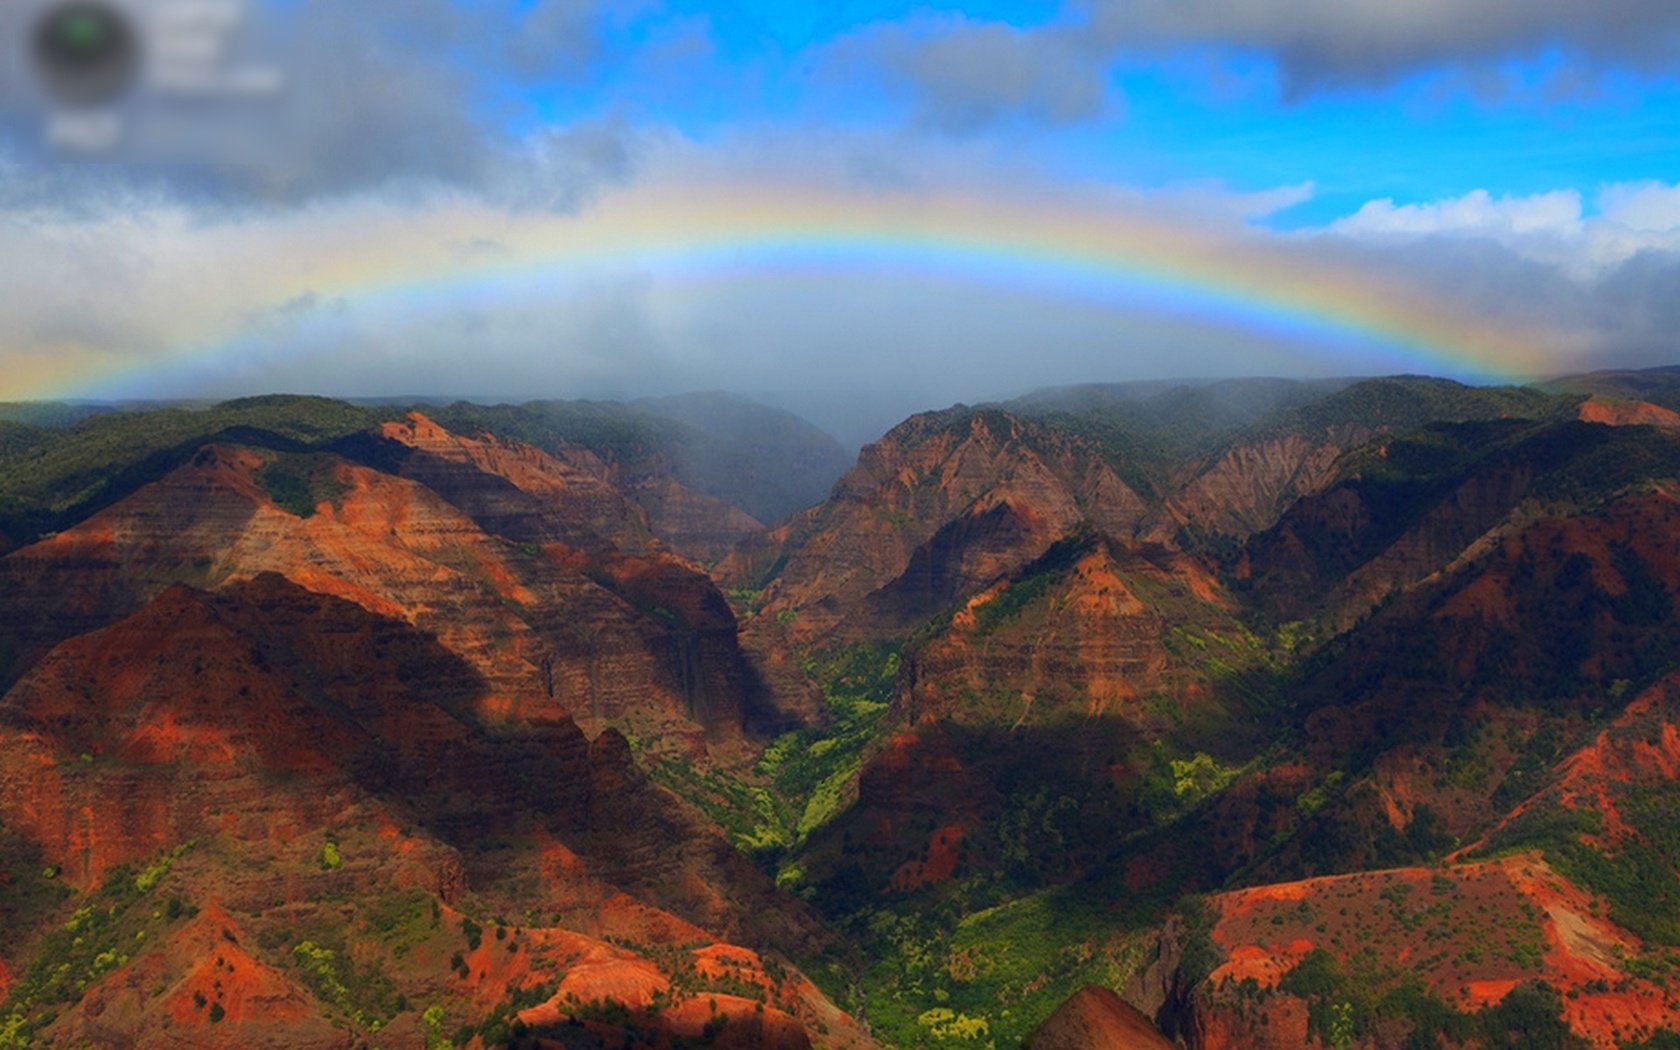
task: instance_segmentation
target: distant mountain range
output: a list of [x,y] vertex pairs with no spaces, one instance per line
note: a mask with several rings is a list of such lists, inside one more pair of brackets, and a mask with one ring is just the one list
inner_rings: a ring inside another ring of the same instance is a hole
[[799,417],[722,394],[634,402],[380,403],[270,396],[203,406],[0,406],[0,929],[0,1046],[498,1046],[1383,1048],[1680,1047],[1680,369],[1583,375],[1531,387],[1473,387],[1426,377],[1090,385],[914,415],[851,457]]

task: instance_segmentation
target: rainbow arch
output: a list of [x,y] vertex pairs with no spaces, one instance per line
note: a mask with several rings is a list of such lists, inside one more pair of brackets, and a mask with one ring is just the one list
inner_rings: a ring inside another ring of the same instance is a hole
[[[1154,311],[1196,322],[1333,346],[1341,352],[1409,362],[1417,369],[1496,381],[1527,379],[1546,371],[1551,355],[1540,333],[1509,330],[1430,296],[1332,265],[1282,238],[1214,233],[1193,222],[1138,211],[955,194],[882,193],[767,184],[699,187],[654,187],[617,193],[576,215],[517,214],[470,202],[447,203],[423,218],[395,213],[364,231],[343,231],[316,254],[300,243],[293,265],[278,267],[253,306],[277,306],[306,295],[425,310],[469,295],[482,300],[529,284],[627,269],[687,282],[779,272],[799,265],[859,269],[888,267],[1033,289],[1037,295],[1114,296],[1124,311]],[[140,360],[75,353],[2,386],[0,398],[53,396],[241,354],[248,345],[237,332],[210,331]],[[463,238],[473,237],[488,250],[463,253]]]

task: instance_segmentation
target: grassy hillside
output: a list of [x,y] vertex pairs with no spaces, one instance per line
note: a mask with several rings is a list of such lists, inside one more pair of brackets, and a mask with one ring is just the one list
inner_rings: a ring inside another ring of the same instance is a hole
[[20,541],[77,521],[179,466],[199,447],[220,435],[246,443],[283,445],[324,443],[362,430],[391,415],[325,398],[270,396],[226,402],[207,409],[170,408],[155,411],[99,414],[61,429],[33,432],[29,441],[0,453],[0,531]]
[[1107,452],[1127,482],[1145,496],[1165,497],[1183,470],[1230,447],[1294,432],[1319,441],[1336,428],[1352,425],[1399,431],[1445,421],[1554,418],[1566,414],[1579,397],[1526,387],[1472,386],[1430,377],[1401,376],[1358,381],[1342,380],[1241,379],[1197,384],[1128,384],[1069,387],[1037,392],[1002,406],[1075,434]]
[[[0,406],[0,533],[20,543],[78,520],[170,471],[207,441],[223,439],[296,451],[333,442],[404,414],[397,405],[363,406],[326,398],[277,395],[242,399],[210,406],[91,412],[75,406],[44,404]],[[578,401],[489,406],[467,403],[422,409],[448,427],[465,432],[484,430],[541,446],[564,442],[581,445],[632,469],[669,470],[691,487],[729,502],[764,520],[774,520],[821,498],[847,463],[834,441],[796,417],[743,400],[709,395],[633,404]]]
[[1595,394],[1620,399],[1647,401],[1667,408],[1680,410],[1680,366],[1637,370],[1609,370],[1562,378],[1540,385],[1542,389],[1579,396]]
[[1416,376],[1398,376],[1363,381],[1302,406],[1278,412],[1259,425],[1265,428],[1326,429],[1351,423],[1404,431],[1431,423],[1510,418],[1539,419],[1557,416],[1572,407],[1578,398],[1556,395],[1531,387],[1499,386],[1470,386],[1450,380]]

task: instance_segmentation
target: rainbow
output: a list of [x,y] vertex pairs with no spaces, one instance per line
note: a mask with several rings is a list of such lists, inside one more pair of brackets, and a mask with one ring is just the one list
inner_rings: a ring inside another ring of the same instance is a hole
[[891,270],[964,281],[990,282],[1028,294],[1107,302],[1122,314],[1150,313],[1322,348],[1342,362],[1357,356],[1486,382],[1520,380],[1544,373],[1553,357],[1540,333],[1514,331],[1427,295],[1327,264],[1286,237],[1218,233],[1196,223],[1138,210],[1012,201],[980,195],[897,193],[740,184],[725,186],[651,186],[614,193],[574,215],[511,212],[468,200],[444,201],[422,212],[378,208],[348,224],[325,212],[286,231],[278,251],[207,295],[238,305],[155,354],[118,355],[72,346],[34,359],[0,383],[0,400],[97,392],[165,370],[214,366],[248,351],[250,341],[231,320],[311,296],[404,311],[425,311],[465,299],[482,303],[519,290],[607,272],[639,272],[676,281],[752,279],[813,270]]

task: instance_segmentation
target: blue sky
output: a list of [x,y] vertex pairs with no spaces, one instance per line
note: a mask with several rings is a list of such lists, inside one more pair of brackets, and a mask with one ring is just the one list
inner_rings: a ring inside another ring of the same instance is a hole
[[396,230],[432,286],[448,288],[535,220],[554,238],[611,238],[611,218],[689,198],[696,215],[748,184],[789,202],[816,186],[851,195],[861,211],[896,194],[997,200],[1000,209],[1089,209],[1093,228],[1154,224],[1258,262],[1254,282],[1226,275],[1233,295],[1266,295],[1265,268],[1343,278],[1363,316],[1442,315],[1457,334],[1423,357],[1449,360],[1491,331],[1493,344],[1531,344],[1544,371],[1675,362],[1680,321],[1680,5],[1670,0],[1042,0],[1030,3],[703,3],[696,0],[248,0],[270,19],[256,43],[286,69],[290,88],[269,107],[210,116],[156,149],[146,133],[168,99],[144,83],[123,112],[136,122],[127,150],[93,164],[41,148],[42,116],[10,94],[0,101],[0,309],[0,373],[12,378],[0,396],[234,394],[284,388],[353,395],[408,391],[623,395],[723,386],[779,398],[812,384],[894,395],[907,407],[1009,393],[1037,383],[1208,374],[1368,372],[1409,363],[1353,330],[1345,345],[1278,346],[1272,317],[1232,328],[1238,310],[1210,302],[1207,325],[1117,287],[1112,295],[1003,295],[904,270],[904,261],[848,245],[846,275],[788,294],[787,274],[703,275],[699,263],[568,272],[564,284],[472,280],[473,294],[406,298],[406,315],[340,287],[350,272],[398,282],[404,261],[378,254]]
[[[1491,54],[1480,65],[1426,64],[1385,84],[1323,91],[1286,99],[1277,62],[1268,56],[1207,43],[1163,52],[1117,53],[1101,70],[1112,109],[1068,124],[974,129],[966,133],[1003,132],[1011,146],[1036,154],[1045,165],[1075,176],[1151,185],[1213,178],[1241,190],[1310,182],[1318,189],[1313,201],[1276,218],[1283,225],[1327,222],[1373,198],[1421,203],[1481,189],[1519,196],[1570,187],[1590,196],[1601,184],[1680,176],[1680,82],[1669,68],[1655,73],[1603,63],[1577,71],[1578,57],[1557,41],[1531,53]],[[591,66],[581,80],[542,85],[524,96],[543,119],[577,118],[615,106],[701,138],[764,122],[809,122],[839,126],[893,126],[910,118],[915,103],[883,80],[840,67],[833,53],[847,41],[898,27],[927,40],[955,19],[1033,31],[1088,23],[1088,13],[1051,2],[912,4],[865,1],[849,3],[677,3],[606,21],[602,28],[604,50],[620,59]],[[636,56],[671,51],[668,65]],[[1560,86],[1573,70],[1583,82]]]

